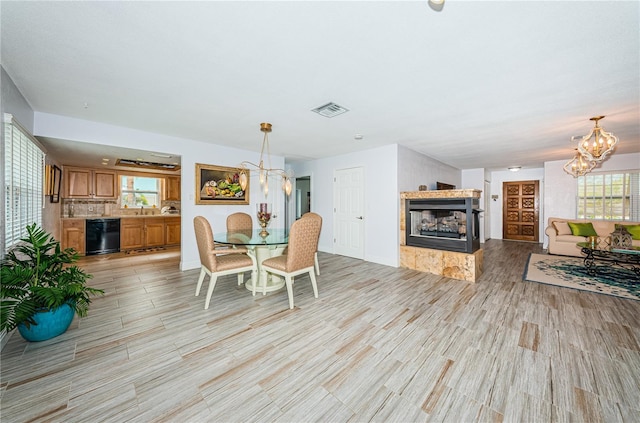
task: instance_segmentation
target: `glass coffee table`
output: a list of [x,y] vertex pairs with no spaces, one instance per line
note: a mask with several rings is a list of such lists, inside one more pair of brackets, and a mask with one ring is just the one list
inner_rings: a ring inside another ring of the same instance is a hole
[[598,265],[616,265],[634,272],[637,280],[640,280],[640,247],[633,247],[622,249],[600,244],[594,245],[588,242],[581,242],[576,245],[581,248],[581,252],[585,254],[584,261],[584,265],[588,273],[592,275],[596,275]]

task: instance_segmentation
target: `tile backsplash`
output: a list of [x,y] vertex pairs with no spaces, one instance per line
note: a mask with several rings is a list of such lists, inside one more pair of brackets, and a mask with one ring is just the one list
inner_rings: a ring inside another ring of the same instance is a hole
[[[121,209],[116,200],[95,200],[63,199],[61,209],[62,217],[92,217],[136,215],[140,213],[140,208]],[[177,208],[179,215],[180,207],[180,201],[163,201],[160,208],[144,207],[144,215],[160,215],[162,207],[168,206]]]

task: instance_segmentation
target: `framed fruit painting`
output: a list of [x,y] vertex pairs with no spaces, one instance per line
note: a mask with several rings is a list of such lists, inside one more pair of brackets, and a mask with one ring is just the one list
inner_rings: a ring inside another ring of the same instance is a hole
[[196,163],[196,204],[205,205],[245,205],[249,204],[249,183],[243,191],[239,181],[240,169],[238,168],[228,167]]

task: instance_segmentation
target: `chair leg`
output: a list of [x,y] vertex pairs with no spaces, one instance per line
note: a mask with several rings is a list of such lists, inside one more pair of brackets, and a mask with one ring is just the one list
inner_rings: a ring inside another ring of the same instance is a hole
[[243,272],[239,272],[237,276],[238,282],[238,286],[242,285],[244,281],[244,274]]
[[317,251],[314,256],[314,262],[316,274],[319,276],[320,275],[320,271],[318,259],[318,256]]
[[270,277],[270,273],[269,273],[263,269],[261,273],[261,277],[262,285],[263,296],[266,295],[266,285],[268,277]]
[[315,298],[318,298],[318,291],[317,287],[316,278],[313,269],[312,269],[309,273],[314,293]]
[[286,277],[285,275],[285,280],[287,288],[289,304],[290,309],[294,309],[293,291],[292,280],[291,276],[287,275]]
[[204,267],[201,267],[201,270],[197,284],[195,296],[198,296],[200,292],[203,281],[206,274]]
[[205,303],[205,305],[204,309],[208,309],[209,307],[210,302],[214,289],[215,285],[217,281],[217,276],[213,275],[211,275]]

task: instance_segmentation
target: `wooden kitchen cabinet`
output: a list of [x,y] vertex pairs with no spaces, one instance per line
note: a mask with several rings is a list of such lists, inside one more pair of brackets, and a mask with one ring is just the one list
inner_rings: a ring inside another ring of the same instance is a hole
[[165,245],[165,236],[164,238],[165,229],[164,218],[145,218],[145,247],[152,247],[161,246]]
[[165,200],[174,201],[181,201],[180,181],[180,177],[176,176],[169,176],[165,178]]
[[64,198],[83,198],[114,199],[117,197],[117,177],[115,171],[95,169],[70,167],[66,166],[64,169],[63,182],[64,180]]
[[120,250],[127,250],[141,248],[159,247],[165,245],[165,219],[162,217],[139,217],[135,218],[121,218],[120,245]]
[[181,217],[169,217],[164,219],[165,221],[165,245],[179,245],[181,241]]
[[120,251],[139,248],[143,248],[145,239],[144,234],[144,218],[121,218],[120,237]]
[[76,250],[79,254],[84,255],[85,253],[85,219],[74,219],[72,220],[62,220],[62,240],[61,244],[63,249],[72,248]]

